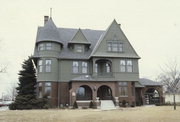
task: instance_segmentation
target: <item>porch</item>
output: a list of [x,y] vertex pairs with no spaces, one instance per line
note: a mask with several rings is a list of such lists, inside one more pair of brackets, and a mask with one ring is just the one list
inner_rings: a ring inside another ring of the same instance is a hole
[[115,82],[103,82],[83,81],[77,81],[75,82],[71,82],[70,99],[70,104],[72,107],[75,101],[76,101],[79,107],[80,106],[84,106],[89,107],[90,102],[92,101],[97,107],[100,106],[102,100],[109,100],[114,102],[112,103],[118,103],[118,99],[116,100],[115,101],[115,97],[117,98],[119,97],[116,97]]

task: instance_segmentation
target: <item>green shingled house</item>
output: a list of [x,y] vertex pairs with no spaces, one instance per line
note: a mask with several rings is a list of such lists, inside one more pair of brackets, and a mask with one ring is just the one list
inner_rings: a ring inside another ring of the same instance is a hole
[[[146,85],[139,82],[139,70],[138,61],[140,58],[136,52],[123,32],[119,24],[114,19],[113,21],[106,30],[79,29],[65,28],[58,28],[54,23],[52,19],[45,15],[44,20],[44,26],[38,28],[36,41],[33,55],[35,63],[37,67],[37,80],[38,84],[37,91],[37,95],[39,98],[46,96],[54,107],[66,105],[72,105],[76,101],[79,106],[89,106],[90,101],[93,101],[97,106],[101,106],[103,101],[113,101],[114,105],[118,106],[124,104],[131,106],[146,104],[150,99],[150,93],[148,101],[145,93],[148,91]],[[162,104],[162,84],[156,85],[151,84],[148,89],[155,89],[150,91],[151,92],[158,91],[159,95],[158,102]]]

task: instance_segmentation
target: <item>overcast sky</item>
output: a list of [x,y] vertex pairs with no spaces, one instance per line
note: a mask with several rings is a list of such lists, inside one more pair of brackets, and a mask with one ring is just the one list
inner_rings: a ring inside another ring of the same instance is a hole
[[37,27],[43,25],[43,15],[49,15],[49,11],[51,7],[53,8],[52,17],[57,27],[78,28],[86,29],[84,28],[105,30],[114,19],[121,24],[121,27],[127,37],[141,58],[139,61],[140,77],[144,77],[152,79],[155,79],[160,72],[160,66],[170,61],[175,60],[180,63],[180,0],[28,0],[0,0],[0,67],[7,66],[7,73],[0,73],[0,99],[3,91],[5,93],[12,83],[18,83],[18,71],[21,70],[21,65],[24,59],[26,59],[29,55],[33,54],[34,45],[37,31]]

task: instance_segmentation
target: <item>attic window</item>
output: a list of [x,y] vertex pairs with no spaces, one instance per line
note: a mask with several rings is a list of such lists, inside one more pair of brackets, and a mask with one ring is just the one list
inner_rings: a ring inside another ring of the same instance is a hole
[[110,52],[123,52],[123,43],[121,43],[117,41],[109,41],[111,42],[107,42],[107,50]]

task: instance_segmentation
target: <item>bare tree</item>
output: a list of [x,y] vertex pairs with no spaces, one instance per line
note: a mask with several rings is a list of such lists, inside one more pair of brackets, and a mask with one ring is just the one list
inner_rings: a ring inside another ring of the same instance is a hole
[[7,91],[7,96],[9,96],[10,100],[14,101],[17,94],[17,89],[16,91],[17,84],[14,83],[13,82]]
[[176,110],[175,94],[179,92],[180,90],[180,69],[178,67],[177,61],[175,61],[171,63],[165,65],[165,68],[160,68],[162,69],[162,73],[158,76],[157,80],[162,83],[163,83],[164,87],[166,88],[166,92],[168,93],[172,93],[174,98],[174,110]]

